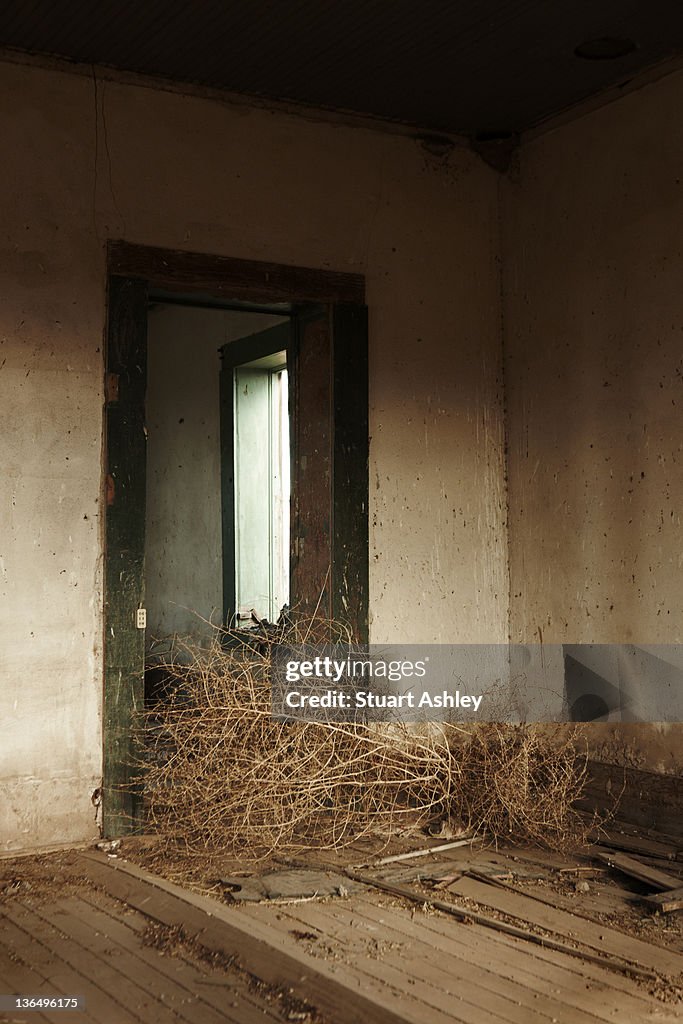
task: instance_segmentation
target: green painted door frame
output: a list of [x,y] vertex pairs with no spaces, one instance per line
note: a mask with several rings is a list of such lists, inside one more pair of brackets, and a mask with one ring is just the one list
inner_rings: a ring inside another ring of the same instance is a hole
[[142,280],[110,276],[109,291],[105,399],[106,459],[105,494],[105,567],[104,640],[105,672],[103,714],[104,743],[103,756],[103,827],[105,835],[116,836],[133,830],[139,813],[135,763],[137,718],[144,701],[144,631],[136,626],[136,609],[144,607],[145,483],[146,443],[144,412],[145,406],[147,337],[147,286]]

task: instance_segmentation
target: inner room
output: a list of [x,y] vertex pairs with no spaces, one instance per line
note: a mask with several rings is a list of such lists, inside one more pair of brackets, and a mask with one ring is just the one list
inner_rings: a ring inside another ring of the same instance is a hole
[[179,637],[205,638],[222,627],[252,627],[260,620],[276,621],[289,596],[289,512],[290,466],[287,354],[290,318],[286,315],[231,309],[208,308],[150,299],[148,315],[146,413],[147,454],[145,516],[145,577],[148,666]]

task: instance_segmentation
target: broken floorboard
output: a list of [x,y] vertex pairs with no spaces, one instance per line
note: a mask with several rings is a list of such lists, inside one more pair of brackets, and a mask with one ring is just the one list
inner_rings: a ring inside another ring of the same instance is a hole
[[645,864],[641,861],[624,853],[613,853],[597,849],[594,856],[603,863],[618,870],[624,874],[631,876],[657,890],[668,890],[680,887],[680,878],[663,870]]
[[683,909],[683,887],[679,887],[675,889],[666,891],[653,896],[647,896],[643,898],[643,902],[647,904],[651,909],[665,913],[670,913],[674,911]]
[[681,853],[681,844],[641,835],[634,827],[626,831],[624,825],[620,828],[608,828],[602,826],[591,834],[591,839],[597,845],[623,851],[627,853],[655,858],[659,860],[676,861]]
[[[397,903],[387,906],[387,898],[371,888],[349,898],[233,907],[188,892],[138,868],[92,855],[83,855],[89,871],[108,891],[167,925],[181,924],[207,948],[237,955],[247,970],[271,983],[287,986],[297,997],[317,1007],[334,1024],[491,1024],[552,1024],[593,1024],[615,1020],[615,1013],[630,1023],[677,1020],[674,1010],[657,1001],[631,979],[591,962],[435,913]],[[683,963],[680,957],[665,966],[678,970]]]
[[529,947],[472,925],[459,926],[437,914],[421,911],[412,914],[404,908],[365,898],[346,903],[335,902],[319,905],[293,905],[275,910],[265,906],[250,906],[246,913],[266,927],[280,929],[284,940],[293,934],[312,955],[328,958],[354,970],[358,977],[375,977],[405,992],[408,1000],[422,1003],[421,1020],[431,1022],[461,1021],[465,1024],[493,1024],[501,1019],[512,1024],[548,1024],[555,1019],[572,1024],[590,1024],[610,1019],[618,1012],[631,1022],[647,1020],[649,1012],[654,1009],[633,985],[615,977],[603,977],[601,971],[535,947]]

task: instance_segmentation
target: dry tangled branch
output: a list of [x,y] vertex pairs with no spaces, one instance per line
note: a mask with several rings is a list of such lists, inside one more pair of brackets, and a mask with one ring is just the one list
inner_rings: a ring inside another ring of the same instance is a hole
[[402,825],[420,826],[436,816],[449,818],[490,838],[514,838],[559,847],[577,838],[580,820],[571,807],[583,784],[583,774],[567,736],[559,743],[530,727],[483,725],[471,729],[445,724],[418,729],[402,722],[388,724],[330,721],[286,722],[271,716],[270,668],[273,642],[330,641],[330,624],[314,628],[309,624],[304,634],[256,638],[248,643],[226,645],[218,635],[206,648],[189,642],[177,644],[163,666],[171,681],[167,699],[146,712],[144,771],[148,826],[164,835],[173,835],[190,850],[215,849],[254,854],[343,846],[371,833],[389,835]]
[[575,804],[582,794],[587,774],[587,759],[578,755],[575,744],[577,732],[563,727],[487,723],[473,728],[458,752],[459,784],[454,787],[453,810],[463,821],[497,839],[512,839],[534,845],[562,848],[585,841],[589,828],[577,811]]

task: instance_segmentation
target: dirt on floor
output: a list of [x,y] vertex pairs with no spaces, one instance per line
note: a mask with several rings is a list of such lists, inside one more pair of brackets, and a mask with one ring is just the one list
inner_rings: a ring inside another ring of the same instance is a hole
[[[3,914],[3,906],[15,900],[26,906],[39,906],[53,903],[68,896],[82,894],[84,890],[106,892],[88,876],[87,867],[79,857],[78,849],[0,860],[0,922]],[[272,1009],[283,1022],[303,1022],[307,1024],[325,1024],[325,1020],[313,1006],[293,997],[286,988],[267,984],[249,972],[233,957],[229,957],[209,949],[179,927],[170,927],[150,919],[142,936],[142,944],[159,951],[165,956],[177,958],[191,964],[204,964],[227,975],[238,976],[243,983]],[[130,847],[139,851],[149,851],[149,844],[132,841]]]
[[[199,856],[154,836],[132,836],[97,845],[112,860],[129,861],[186,888],[230,904],[235,901],[235,885],[226,886],[226,879],[252,887],[265,875],[305,869],[333,873],[341,879],[360,870],[364,878],[400,885],[412,892],[412,899],[391,895],[377,888],[365,890],[377,906],[400,906],[415,914],[441,914],[431,903],[436,899],[547,938],[557,938],[552,933],[449,890],[450,880],[480,872],[505,878],[504,887],[657,946],[683,953],[683,912],[654,913],[640,900],[649,887],[598,862],[585,847],[568,854],[552,853],[533,848],[507,847],[491,848],[479,843],[414,857],[406,855],[444,844],[437,839],[408,833],[388,840],[385,835],[339,851],[312,850],[298,858],[273,856],[250,864],[216,851]],[[98,888],[88,877],[86,866],[76,850],[0,860],[0,916],[3,904],[16,898],[36,905],[90,888]],[[293,1000],[287,991],[266,986],[229,957],[223,962],[180,928],[172,928],[150,921],[142,941],[167,955],[240,973],[249,986],[276,1009],[282,1020],[320,1022],[313,1007]],[[678,1004],[683,1000],[682,990],[670,981],[639,979],[639,985],[665,1003]],[[344,899],[348,894],[340,887],[341,895],[282,898],[279,903]],[[683,884],[683,862],[666,861],[663,867]],[[294,936],[304,949],[313,937],[304,930]],[[342,956],[330,946],[324,955],[332,961]],[[585,952],[581,944],[563,937],[563,942]],[[381,938],[374,954],[382,957]]]
[[77,851],[69,850],[38,855],[24,856],[8,859],[0,858],[0,909],[4,902],[17,898],[25,899],[39,903],[76,893],[84,887],[97,888],[89,878],[78,860]]
[[[495,852],[511,863],[513,885],[526,894],[547,901],[553,905],[659,946],[683,951],[683,911],[665,914],[653,912],[637,899],[649,891],[646,885],[613,872],[592,860],[590,847],[579,848],[572,854],[560,855],[533,848],[499,847]],[[344,873],[345,869],[362,864],[367,875],[379,870],[372,865],[381,858],[410,851],[435,842],[423,836],[395,836],[388,844],[385,836],[336,851],[311,851],[297,858],[271,856],[259,862],[248,864],[219,852],[208,852],[203,855],[192,854],[154,837],[128,837],[121,842],[116,854],[193,891],[229,902],[231,897],[219,880],[228,876],[250,879],[292,867],[315,868]],[[423,894],[426,903],[432,896],[468,906],[463,897],[435,887],[434,879],[430,879],[429,863],[434,857],[402,862],[407,869],[414,864],[414,877],[404,882]],[[481,845],[466,853],[468,864],[479,858],[485,859],[490,851]],[[458,849],[442,856],[452,857],[455,871],[465,856],[465,850]],[[680,872],[683,887],[683,863],[666,865],[666,871]]]
[[[316,869],[343,875],[347,869],[363,865],[363,874],[385,879],[387,871],[399,869],[399,881],[423,897],[426,907],[436,898],[495,917],[496,911],[473,903],[440,882],[449,870],[467,872],[478,863],[485,863],[489,869],[492,858],[510,869],[507,882],[519,892],[655,945],[683,952],[683,911],[665,914],[653,912],[638,899],[649,891],[646,885],[612,871],[591,857],[591,847],[583,847],[569,854],[552,853],[533,848],[507,847],[487,848],[483,845],[457,848],[442,854],[381,864],[385,859],[439,844],[440,840],[409,832],[391,837],[383,835],[337,851],[311,850],[297,858],[272,856],[248,863],[219,851],[208,851],[200,855],[157,836],[131,836],[100,845],[110,857],[128,861],[195,892],[229,903],[235,898],[224,880],[257,881],[261,876],[294,868]],[[17,895],[41,902],[84,886],[93,886],[75,852],[67,851],[0,861],[0,903]],[[683,862],[665,862],[666,870],[683,878]],[[170,933],[164,932],[164,941],[175,941]],[[520,925],[520,920],[510,919],[510,923]]]
[[321,867],[327,870],[343,871],[346,867],[372,861],[376,858],[403,852],[425,841],[425,835],[407,837],[379,835],[374,839],[366,838],[351,846],[335,850],[310,848],[297,857],[270,854],[249,860],[229,855],[222,851],[208,850],[197,853],[170,839],[154,836],[129,836],[104,846],[105,852],[123,858],[164,878],[200,894],[222,898],[225,890],[219,879],[227,877],[253,878],[290,867]]
[[307,1024],[325,1024],[324,1019],[314,1007],[304,1001],[297,999],[284,987],[268,985],[255,976],[245,971],[235,958],[207,948],[178,926],[168,926],[155,921],[150,921],[142,938],[143,944],[161,952],[166,956],[181,958],[188,962],[203,963],[226,972],[236,971],[246,978],[250,989],[271,1004],[275,1004],[284,1021],[301,1021]]

